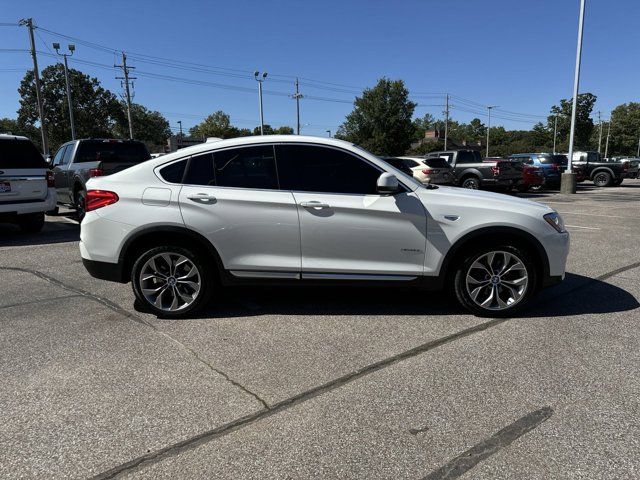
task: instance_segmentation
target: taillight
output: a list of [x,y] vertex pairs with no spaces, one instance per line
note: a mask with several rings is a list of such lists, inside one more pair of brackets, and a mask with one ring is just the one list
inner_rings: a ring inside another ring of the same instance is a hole
[[491,169],[494,176],[498,176],[500,174],[500,170],[499,166],[495,165],[497,166],[492,166]]
[[89,177],[94,177],[103,176],[104,174],[104,173],[103,169],[99,168],[93,168],[89,170]]
[[101,208],[105,206],[110,205],[116,203],[119,199],[118,195],[114,192],[101,190],[88,190],[86,196],[86,202],[85,209],[87,212]]
[[623,166],[623,170],[627,171],[629,168],[629,163],[626,162],[622,164]]
[[50,188],[56,187],[55,186],[55,179],[54,172],[49,170],[46,173],[46,177],[47,187]]
[[552,164],[551,169],[554,171],[559,171],[559,168],[557,164]]
[[423,169],[422,172],[423,174],[428,175],[433,173],[434,172],[433,169]]

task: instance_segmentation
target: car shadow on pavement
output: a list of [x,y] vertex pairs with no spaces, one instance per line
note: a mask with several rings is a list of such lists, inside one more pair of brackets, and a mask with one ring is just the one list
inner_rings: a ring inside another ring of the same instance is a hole
[[[311,315],[428,316],[459,315],[467,313],[448,295],[436,292],[425,292],[417,289],[377,287],[366,288],[358,287],[235,287],[222,289],[215,300],[198,315],[190,318],[195,319],[208,319],[242,317],[262,315]],[[602,281],[574,274],[567,274],[565,281],[560,285],[544,290],[532,301],[531,306],[514,318],[558,317],[620,312],[636,309],[640,306],[636,298],[624,289]]]
[[56,221],[48,218],[42,231],[34,234],[28,234],[21,232],[17,226],[10,224],[0,224],[0,247],[20,246],[41,245],[79,241],[80,231],[80,225],[63,220]]

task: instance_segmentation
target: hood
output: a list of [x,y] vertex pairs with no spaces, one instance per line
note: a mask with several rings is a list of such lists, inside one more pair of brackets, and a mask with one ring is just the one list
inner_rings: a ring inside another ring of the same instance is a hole
[[514,196],[485,191],[454,187],[440,186],[435,190],[420,189],[419,195],[428,202],[434,196],[447,197],[447,203],[460,205],[465,204],[484,204],[484,206],[507,210],[527,208],[535,211],[544,212],[551,212],[553,209],[543,204]]

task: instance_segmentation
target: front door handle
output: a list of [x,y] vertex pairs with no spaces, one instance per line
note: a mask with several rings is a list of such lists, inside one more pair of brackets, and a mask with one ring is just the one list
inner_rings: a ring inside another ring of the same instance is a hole
[[205,193],[198,193],[196,194],[187,196],[188,199],[193,201],[197,203],[201,203],[210,204],[216,203],[216,197],[213,195]]
[[305,208],[312,208],[316,209],[316,208],[320,209],[325,208],[331,208],[328,204],[317,201],[305,201],[300,203],[301,206]]

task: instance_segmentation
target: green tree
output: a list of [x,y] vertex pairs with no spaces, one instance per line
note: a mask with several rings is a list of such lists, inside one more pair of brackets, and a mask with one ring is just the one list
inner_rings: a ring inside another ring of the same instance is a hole
[[[150,151],[155,152],[162,151],[164,145],[171,134],[170,124],[163,115],[156,111],[151,111],[142,105],[133,103],[131,112],[135,139],[145,142]],[[114,128],[114,136],[128,139],[129,131],[128,119],[126,113],[126,103],[121,102],[121,107],[122,113],[117,119]]]
[[415,136],[415,128],[411,121],[416,104],[408,99],[409,93],[402,80],[393,81],[386,78],[381,78],[375,87],[364,90],[362,96],[355,99],[354,104],[354,110],[347,116],[345,121],[338,130],[336,137],[355,143],[377,154],[388,155],[401,155],[405,153]]
[[[622,104],[613,109],[611,113],[611,127],[609,149],[609,155],[636,155],[637,153],[640,134],[640,103],[634,102]],[[604,144],[604,136],[603,138],[603,146]]]
[[435,126],[435,119],[433,115],[427,112],[423,117],[420,117],[413,120],[414,132],[414,141],[420,140],[424,138],[427,131],[433,129]]
[[[590,139],[594,128],[594,124],[591,115],[597,97],[590,93],[578,94],[576,116],[575,143],[576,149],[586,149],[590,147]],[[568,147],[572,108],[572,99],[561,99],[559,105],[555,105],[551,107],[551,113],[548,117],[547,122],[547,128],[553,133],[555,118],[557,115],[558,139],[558,150],[567,151]]]
[[37,128],[19,123],[17,119],[4,118],[0,118],[0,134],[5,133],[9,133],[20,136],[26,136],[38,146],[41,146],[41,141],[40,132]]
[[221,110],[218,110],[210,115],[202,122],[189,130],[189,134],[194,137],[207,137],[230,138],[237,136],[238,130],[231,125],[230,116]]
[[[101,86],[98,80],[74,69],[69,69],[69,73],[77,138],[94,137],[110,137],[116,122],[123,114],[121,106],[115,95]],[[51,152],[55,151],[59,145],[71,139],[71,133],[64,73],[64,68],[60,63],[46,67],[41,74],[41,83],[44,115],[46,122]],[[34,127],[38,124],[38,117],[34,76],[32,69],[26,73],[20,84],[18,91],[21,97],[17,123],[25,128]]]
[[274,130],[274,134],[283,135],[293,135],[294,131],[292,127],[288,126],[281,126]]

